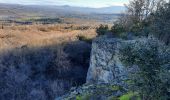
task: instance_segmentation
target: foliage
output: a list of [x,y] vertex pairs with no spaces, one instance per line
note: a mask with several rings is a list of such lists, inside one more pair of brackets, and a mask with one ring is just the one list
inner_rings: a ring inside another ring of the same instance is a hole
[[115,85],[111,87],[113,91],[114,90],[121,90],[121,88],[122,87],[118,86]]
[[[89,62],[90,48],[88,43],[80,44],[80,40],[77,44],[71,45],[72,43],[73,42],[61,44],[48,46],[32,47],[25,45],[20,48],[9,50],[0,53],[0,100],[12,100],[10,99],[19,100],[53,100],[56,96],[60,96],[66,93],[71,87],[71,86],[80,85],[84,83],[86,78],[86,73],[88,68]],[[77,51],[72,51],[75,49]],[[73,60],[72,61],[73,58],[77,58]],[[88,45],[88,49],[86,45]],[[83,47],[85,48],[80,48]],[[83,67],[85,66],[86,68]]]
[[170,42],[170,32],[169,23],[170,7],[170,3],[167,3],[166,0],[131,0],[127,6],[126,4],[127,11],[119,17],[112,29],[112,32],[115,33],[121,34],[122,32],[121,30],[125,31],[126,36],[127,36],[129,32],[134,33],[131,35],[136,36],[143,36],[147,37],[151,35],[163,41],[168,45]]
[[131,100],[132,98],[136,100],[142,100],[138,97],[137,93],[131,92],[127,92],[129,93],[122,95],[123,96],[119,97],[119,100]]
[[64,52],[63,48],[64,50],[64,46],[59,46],[55,52],[54,52],[56,56],[55,55],[54,61],[53,59],[50,63],[50,66],[46,68],[46,71],[47,75],[48,75],[52,78],[57,78],[54,76],[60,77],[61,76],[65,77],[64,76],[68,71],[70,67],[70,62],[68,58],[68,55]]
[[105,100],[118,100],[119,96],[123,95],[126,91],[123,87],[117,85],[113,85],[105,83],[101,84],[85,84],[82,86],[77,88],[71,89],[71,91],[69,93],[62,97],[62,100],[98,100],[96,99]]
[[109,33],[109,29],[108,25],[103,25],[101,24],[96,30],[96,31],[98,35],[98,36],[103,35],[105,35],[108,31]]
[[90,96],[92,95],[89,94],[83,94],[85,95],[80,95],[76,96],[76,100],[90,100]]
[[117,36],[122,33],[126,31],[125,30],[122,25],[116,24],[111,27],[111,32],[115,35]]
[[152,22],[150,26],[152,30],[151,32],[152,34],[153,35],[166,43],[167,45],[170,44],[170,26],[169,28],[170,24],[170,16],[169,18],[170,12],[170,3],[166,3],[168,4],[163,5],[160,7],[159,8],[152,16],[153,18]]
[[28,21],[32,22],[33,24],[33,22],[37,23],[48,24],[61,23],[62,23],[62,20],[59,18],[41,18],[37,19],[29,19]]
[[91,44],[92,43],[92,39],[87,37],[88,36],[81,35],[79,35],[77,36],[78,40],[83,41],[84,41]]
[[125,43],[125,45],[121,47],[120,52],[120,58],[123,63],[127,66],[132,67],[135,65],[138,70],[134,73],[132,73],[131,72],[130,77],[134,84],[130,84],[132,85],[132,90],[140,91],[139,92],[140,96],[144,99],[155,100],[165,100],[170,97],[168,97],[170,83],[170,78],[168,75],[170,74],[169,70],[170,64],[170,48],[160,43],[160,41],[153,39],[140,39],[142,40],[137,40],[134,42],[129,43]]
[[76,96],[76,100],[82,100],[80,96]]
[[135,24],[131,26],[130,31],[134,33],[135,36],[139,36],[139,34],[138,33],[142,30],[143,26],[143,24],[141,23],[135,23]]

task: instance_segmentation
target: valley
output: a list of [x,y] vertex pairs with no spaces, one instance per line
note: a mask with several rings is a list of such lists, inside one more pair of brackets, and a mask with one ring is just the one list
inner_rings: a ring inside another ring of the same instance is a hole
[[[89,10],[83,12],[85,8],[79,9],[81,11],[76,11],[77,8],[65,6],[60,7],[40,6],[26,6],[20,5],[0,4],[0,69],[0,93],[1,91],[0,98],[2,100],[13,98],[17,100],[25,100],[29,99],[36,100],[54,100],[55,97],[64,95],[70,88],[74,86],[78,86],[84,84],[86,80],[87,71],[89,66],[91,47],[92,39],[97,36],[96,29],[101,24],[111,24],[113,20],[111,19],[114,17],[116,18],[120,14],[106,14],[96,13],[98,10],[94,12]],[[5,91],[1,88],[6,88],[6,93]],[[110,17],[106,17],[107,15],[111,15]],[[24,95],[17,95],[22,93]],[[7,97],[6,95],[11,95]]]

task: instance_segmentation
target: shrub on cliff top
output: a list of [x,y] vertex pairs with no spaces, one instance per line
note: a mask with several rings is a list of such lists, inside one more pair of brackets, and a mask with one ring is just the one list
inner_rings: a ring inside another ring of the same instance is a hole
[[109,32],[109,28],[108,25],[102,25],[102,24],[96,29],[96,33],[99,35],[97,36],[104,35]]
[[132,89],[138,92],[139,92],[140,96],[145,100],[167,100],[169,97],[170,90],[169,92],[170,86],[170,76],[168,76],[170,73],[169,68],[170,70],[170,48],[160,43],[160,41],[153,39],[139,39],[141,40],[137,40],[129,42],[124,43],[120,50],[120,58],[123,63],[127,66],[130,66],[137,65],[137,66],[139,70],[132,75],[131,73],[130,76],[130,77],[133,82],[133,87]]

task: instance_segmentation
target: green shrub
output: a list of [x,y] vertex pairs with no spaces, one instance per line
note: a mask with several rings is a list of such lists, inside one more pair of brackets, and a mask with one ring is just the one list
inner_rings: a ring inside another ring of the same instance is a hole
[[117,36],[120,38],[124,39],[128,39],[128,33],[126,32],[122,32],[124,33],[121,33]]
[[112,26],[111,31],[113,34],[117,36],[122,33],[126,31],[125,30],[123,26],[118,24],[116,24]]
[[153,19],[151,25],[150,24],[151,30],[151,34],[156,37],[160,40],[167,44],[168,46],[170,43],[170,26],[169,28],[170,24],[170,16],[169,18],[170,12],[170,2],[164,5],[161,5],[161,7],[159,7],[159,9],[152,15]]
[[82,100],[81,97],[82,96],[76,96],[76,100]]
[[128,31],[127,33],[125,29],[122,25],[116,24],[112,26],[111,29],[112,34],[116,37],[124,39],[128,39]]
[[139,91],[140,96],[145,99],[152,100],[165,100],[170,97],[168,97],[170,86],[170,77],[168,76],[170,73],[169,69],[170,65],[170,48],[160,43],[160,41],[153,39],[139,39],[141,40],[137,40],[134,42],[124,43],[120,50],[120,57],[121,61],[126,65],[124,66],[129,66],[138,65],[135,67],[139,70],[132,74],[130,74],[130,77],[133,82],[131,89],[134,90]]
[[143,28],[143,24],[141,23],[137,23],[135,24],[134,24],[131,26],[130,31],[134,33],[135,36],[138,36],[143,34],[140,34]]
[[78,35],[77,38],[79,41],[84,41],[88,43],[92,43],[92,39],[87,37],[83,35]]
[[82,94],[84,95],[80,95],[76,96],[76,100],[90,100],[91,95],[89,94]]
[[133,97],[134,99],[135,100],[141,100],[138,95],[137,93],[131,92],[127,92],[129,93],[125,94],[120,97],[119,96],[119,100],[132,100]]
[[109,32],[109,28],[108,25],[102,25],[102,24],[96,29],[96,33],[99,35],[97,36],[104,35],[108,32]]

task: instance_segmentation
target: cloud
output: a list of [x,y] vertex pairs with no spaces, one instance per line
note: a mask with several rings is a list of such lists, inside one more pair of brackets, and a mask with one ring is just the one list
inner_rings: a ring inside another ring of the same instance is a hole
[[0,3],[7,3],[18,4],[33,5],[66,5],[75,6],[88,7],[92,7],[96,8],[100,7],[104,7],[116,5],[123,6],[123,4],[128,2],[128,0],[0,0]]

